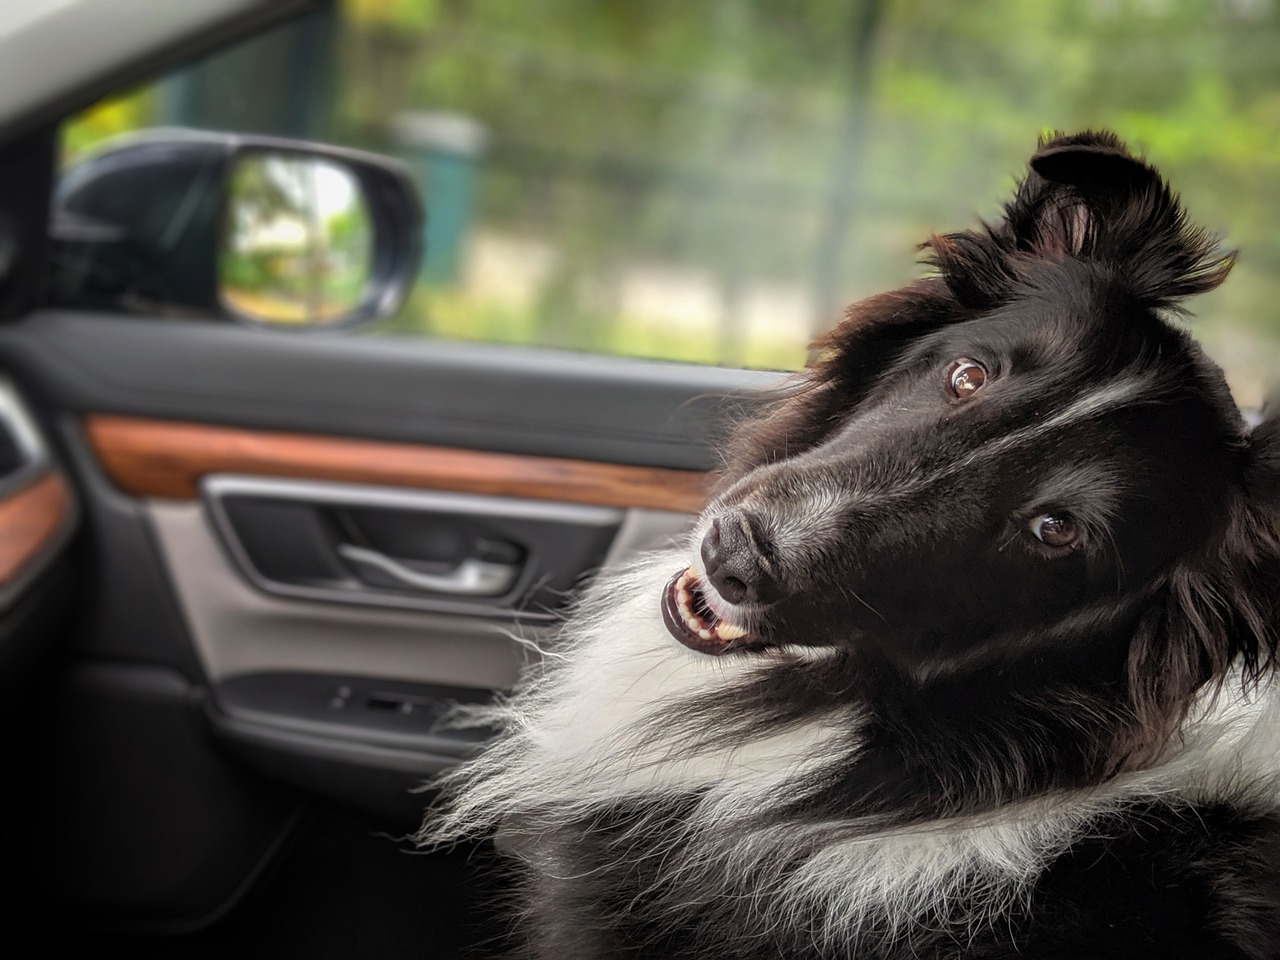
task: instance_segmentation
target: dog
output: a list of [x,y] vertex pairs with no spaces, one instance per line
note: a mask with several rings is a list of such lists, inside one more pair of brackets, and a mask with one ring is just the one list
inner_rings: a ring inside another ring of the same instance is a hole
[[520,866],[522,937],[533,958],[1280,958],[1280,689],[1275,682],[1280,571],[1280,418],[1247,426],[1220,372],[1178,322],[1182,302],[1224,281],[1234,257],[1188,218],[1160,174],[1109,132],[1043,137],[1000,221],[928,239],[929,277],[851,306],[804,373],[730,438],[714,491],[687,544],[657,552],[595,582],[554,647],[511,696],[475,720],[499,724],[503,733],[481,757],[449,776],[421,837],[430,843],[491,834]]

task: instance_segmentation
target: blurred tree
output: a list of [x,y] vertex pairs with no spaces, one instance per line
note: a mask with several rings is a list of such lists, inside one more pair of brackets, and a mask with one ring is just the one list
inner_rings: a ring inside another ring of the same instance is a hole
[[[338,0],[328,137],[358,146],[389,151],[394,117],[407,110],[451,110],[480,122],[491,134],[477,224],[488,234],[526,239],[549,263],[524,317],[512,305],[474,304],[471,328],[457,291],[440,291],[441,317],[440,329],[568,345],[655,352],[692,359],[792,363],[803,351],[759,322],[759,290],[805,290],[817,322],[834,320],[832,306],[916,276],[913,246],[935,229],[953,229],[993,215],[1041,131],[1108,126],[1151,155],[1183,192],[1193,216],[1213,227],[1230,227],[1229,241],[1243,250],[1236,276],[1200,308],[1216,319],[1201,329],[1225,351],[1260,372],[1280,334],[1280,233],[1271,228],[1280,211],[1280,16],[1279,0],[1002,0],[960,4],[921,0],[653,0]],[[676,338],[627,312],[626,285],[639,268],[715,280],[720,333],[689,328]],[[69,128],[68,141],[77,151],[112,128],[145,121],[155,99],[88,112]],[[302,72],[255,72],[255,92],[306,84]],[[218,67],[229,90],[236,69]]]
[[340,120],[368,132],[380,110],[429,105],[477,117],[494,135],[483,223],[550,241],[562,257],[539,304],[556,342],[585,335],[583,325],[629,321],[586,309],[627,259],[675,262],[719,277],[724,319],[718,356],[732,360],[742,339],[743,286],[772,279],[812,284],[816,322],[833,320],[833,306],[913,275],[910,248],[930,232],[972,223],[975,211],[990,217],[1041,131],[1109,126],[1156,157],[1201,219],[1231,227],[1231,240],[1245,249],[1236,279],[1211,301],[1209,310],[1280,337],[1280,316],[1265,308],[1280,291],[1280,237],[1270,226],[1280,201],[1280,16],[1275,0],[990,0],[977,4],[944,4],[926,0],[791,0],[651,0],[643,5],[590,0],[448,2],[412,9],[391,0],[352,0],[345,8],[355,33],[398,36],[395,76],[359,66],[375,47],[351,47]]

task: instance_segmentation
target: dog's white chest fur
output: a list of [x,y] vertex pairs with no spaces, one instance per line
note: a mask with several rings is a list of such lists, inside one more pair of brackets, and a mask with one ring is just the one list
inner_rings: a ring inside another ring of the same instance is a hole
[[970,922],[984,922],[1025,896],[1041,870],[1102,816],[1129,801],[1158,798],[1198,800],[1228,795],[1241,786],[1274,792],[1273,772],[1280,767],[1280,698],[1273,684],[1246,694],[1230,679],[1220,695],[1194,709],[1179,742],[1158,766],[1117,776],[1099,788],[1026,800],[980,817],[944,820],[905,829],[882,831],[852,812],[844,823],[760,825],[759,812],[793,796],[798,783],[837,766],[857,744],[857,706],[834,709],[802,727],[719,746],[714,735],[690,739],[687,730],[654,719],[680,716],[682,707],[791,655],[708,657],[677,646],[662,624],[658,602],[664,584],[684,554],[658,554],[596,586],[566,639],[549,654],[549,665],[515,696],[483,719],[499,721],[510,734],[454,779],[456,794],[444,821],[427,825],[427,838],[483,832],[504,821],[533,819],[564,827],[620,800],[697,794],[693,810],[683,825],[679,869],[699,873],[709,896],[743,896],[744,889],[788,907],[778,915],[802,918],[816,942],[847,943],[864,936],[893,936],[907,924],[943,920],[957,895],[979,905]]

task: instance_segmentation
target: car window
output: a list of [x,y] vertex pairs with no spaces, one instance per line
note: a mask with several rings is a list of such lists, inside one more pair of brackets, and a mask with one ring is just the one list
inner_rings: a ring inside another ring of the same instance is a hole
[[1197,333],[1226,368],[1241,402],[1256,403],[1279,358],[1280,235],[1272,227],[1280,200],[1280,160],[1272,50],[1280,36],[1280,12],[1272,0],[1000,0],[975,6],[911,0],[799,0],[785,5],[713,0],[476,2],[347,0],[90,108],[65,124],[65,154],[70,163],[113,135],[146,126],[178,125],[314,138],[395,155],[411,167],[427,198],[427,251],[416,291],[403,311],[374,332],[496,341],[707,363],[786,369],[802,365],[810,339],[839,320],[841,305],[920,275],[915,246],[933,232],[964,228],[990,215],[1038,133],[1107,126],[1154,159],[1182,192],[1194,220],[1220,228],[1242,253],[1234,276],[1221,290],[1195,303]]

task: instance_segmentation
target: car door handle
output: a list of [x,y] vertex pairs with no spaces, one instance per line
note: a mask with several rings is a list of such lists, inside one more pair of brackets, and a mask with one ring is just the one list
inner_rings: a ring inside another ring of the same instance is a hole
[[520,571],[519,565],[501,563],[469,558],[462,561],[456,568],[445,574],[432,574],[418,571],[380,552],[350,544],[341,544],[336,548],[339,555],[356,565],[375,568],[410,589],[461,597],[493,597],[503,595],[511,589]]

